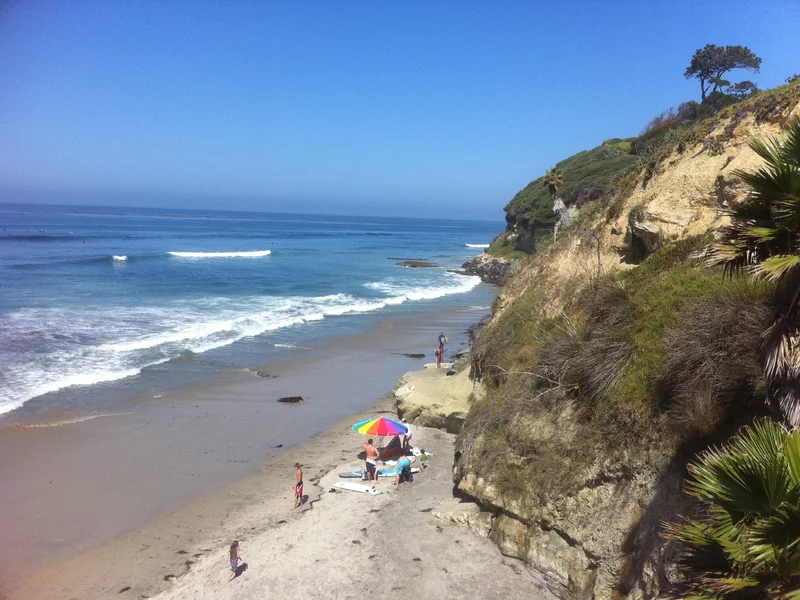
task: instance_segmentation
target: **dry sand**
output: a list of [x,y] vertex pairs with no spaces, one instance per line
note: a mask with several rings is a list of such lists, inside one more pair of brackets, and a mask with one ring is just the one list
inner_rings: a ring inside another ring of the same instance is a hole
[[[452,498],[453,436],[436,429],[416,428],[418,443],[434,453],[429,468],[410,484],[395,486],[390,478],[379,481],[379,496],[330,491],[339,471],[362,466],[357,457],[364,438],[348,428],[358,417],[392,413],[393,401],[388,396],[363,414],[345,418],[324,433],[274,457],[263,469],[168,515],[135,532],[112,540],[101,548],[39,570],[11,591],[9,599],[55,599],[148,598],[160,594],[161,600],[220,598],[506,598],[550,598],[520,563],[502,556],[494,544],[463,527],[433,520],[431,513],[443,500]],[[239,540],[248,570],[228,584],[227,547],[235,539]],[[299,510],[292,511],[293,463],[304,463],[307,501]]]
[[[0,428],[0,599],[28,575],[39,580],[36,570],[98,548],[117,537],[139,529],[173,511],[204,496],[217,498],[213,492],[259,470],[279,468],[282,463],[269,462],[281,448],[287,450],[331,427],[345,415],[362,412],[390,389],[403,373],[422,364],[403,355],[427,350],[442,328],[455,338],[477,318],[476,312],[446,310],[430,318],[406,317],[381,321],[365,333],[323,341],[309,350],[287,350],[293,361],[265,366],[271,377],[260,377],[249,371],[220,372],[213,382],[178,386],[157,396],[131,400],[115,398],[113,389],[96,388],[103,413],[121,413],[81,421],[92,412],[45,410],[40,413],[22,410],[15,425],[8,414]],[[204,535],[226,515],[214,509],[215,501],[197,504],[196,513],[215,516],[203,527]],[[294,405],[277,404],[278,397],[300,395],[307,401]],[[246,499],[251,492],[249,484],[242,484],[238,493]],[[141,542],[156,547],[163,532],[153,531],[154,542]],[[270,492],[268,481],[259,495]]]

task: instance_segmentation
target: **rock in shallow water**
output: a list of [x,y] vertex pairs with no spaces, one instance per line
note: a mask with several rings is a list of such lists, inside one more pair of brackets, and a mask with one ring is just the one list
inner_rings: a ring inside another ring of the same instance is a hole
[[305,400],[300,396],[290,396],[288,397],[282,397],[278,399],[278,402],[283,403],[294,404],[303,402]]
[[516,262],[496,257],[484,253],[467,260],[461,265],[466,273],[479,276],[484,282],[498,285],[502,285],[505,280],[513,271]]
[[436,268],[440,266],[427,260],[406,260],[401,262],[396,263],[397,265],[410,268]]

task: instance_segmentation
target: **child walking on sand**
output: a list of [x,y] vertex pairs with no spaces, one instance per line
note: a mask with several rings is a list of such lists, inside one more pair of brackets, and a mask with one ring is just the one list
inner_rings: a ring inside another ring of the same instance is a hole
[[230,572],[228,583],[237,576],[237,571],[242,561],[240,554],[239,545],[238,541],[234,541],[231,545],[229,550]]
[[302,465],[296,462],[295,466],[296,472],[296,481],[294,489],[295,493],[295,501],[294,505],[293,510],[300,506],[303,501],[303,476]]
[[419,456],[420,462],[420,467],[421,471],[424,471],[427,467],[426,463],[428,458],[425,449],[421,449]]

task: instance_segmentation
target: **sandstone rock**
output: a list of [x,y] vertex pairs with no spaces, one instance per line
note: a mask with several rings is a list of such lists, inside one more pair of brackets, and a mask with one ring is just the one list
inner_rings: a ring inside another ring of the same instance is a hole
[[449,377],[445,374],[451,365],[443,362],[442,368],[437,369],[435,363],[426,364],[424,370],[407,372],[399,381],[393,392],[398,413],[412,423],[422,426],[443,429],[450,433],[459,433],[469,410],[469,398],[473,394],[479,397],[484,393],[482,384],[473,382],[469,378],[468,369]]
[[481,537],[489,537],[491,531],[493,515],[490,512],[482,510],[476,503],[461,500],[457,498],[450,498],[443,501],[437,508],[432,511],[432,516],[436,519],[441,521],[454,523],[467,526]]
[[632,216],[628,225],[628,231],[632,239],[640,241],[646,254],[651,254],[657,249],[661,239],[661,230],[656,224],[644,219],[640,219]]

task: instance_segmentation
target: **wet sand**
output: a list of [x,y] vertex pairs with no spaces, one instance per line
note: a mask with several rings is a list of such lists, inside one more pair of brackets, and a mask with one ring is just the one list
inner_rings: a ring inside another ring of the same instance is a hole
[[[3,491],[3,511],[0,517],[0,593],[15,598],[98,598],[110,592],[109,583],[127,572],[144,590],[131,597],[154,594],[168,583],[163,578],[187,568],[185,562],[230,537],[228,531],[244,531],[236,516],[278,494],[282,505],[292,501],[285,489],[297,444],[337,423],[344,414],[359,413],[393,386],[401,374],[422,364],[401,354],[428,351],[441,328],[451,333],[451,349],[456,349],[460,333],[483,313],[448,311],[425,323],[409,319],[382,322],[368,333],[326,342],[316,349],[321,357],[267,366],[265,370],[276,377],[260,377],[251,372],[224,372],[211,384],[190,386],[162,398],[140,398],[119,414],[59,426],[5,427],[0,432],[0,487]],[[306,443],[322,444],[323,448],[301,450],[300,455],[327,455],[332,447],[339,448],[341,459],[352,457],[352,448],[325,434]],[[303,395],[305,402],[295,405],[278,404],[277,397]],[[318,466],[319,475],[332,465]],[[260,523],[267,515],[253,517]]]
[[[416,475],[414,483],[395,486],[390,478],[377,484],[378,496],[332,491],[338,472],[362,465],[357,456],[363,437],[350,430],[350,423],[365,415],[392,414],[393,402],[387,397],[362,414],[344,418],[324,433],[274,457],[263,469],[165,516],[135,532],[116,538],[97,549],[42,569],[10,591],[10,599],[71,598],[115,598],[208,599],[224,597],[247,598],[404,598],[552,598],[520,562],[502,556],[495,545],[464,527],[436,520],[431,514],[443,500],[452,498],[451,470],[454,436],[436,429],[417,428],[416,435],[433,454],[426,472]],[[240,542],[242,556],[249,568],[229,584],[226,547],[235,539]],[[301,508],[292,511],[293,462],[304,463],[307,500]]]

